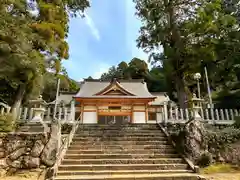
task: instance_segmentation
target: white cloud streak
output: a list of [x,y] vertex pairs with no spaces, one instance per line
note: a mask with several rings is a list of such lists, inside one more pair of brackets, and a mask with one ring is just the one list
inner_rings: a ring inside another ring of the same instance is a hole
[[84,16],[85,14],[85,21],[88,26],[90,29],[92,34],[95,38],[95,39],[99,41],[100,39],[100,35],[99,31],[96,26],[93,20],[90,16],[85,13]]
[[95,72],[92,77],[95,79],[96,79],[100,78],[103,73],[108,72],[108,70],[111,66],[107,64],[103,63],[99,65],[97,69],[99,70],[95,71]]

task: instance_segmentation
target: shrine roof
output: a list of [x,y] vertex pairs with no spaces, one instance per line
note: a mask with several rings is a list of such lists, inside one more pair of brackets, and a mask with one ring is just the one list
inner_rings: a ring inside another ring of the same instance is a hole
[[90,80],[85,80],[81,85],[81,87],[79,91],[75,96],[75,98],[150,98],[154,99],[155,97],[148,90],[146,83],[142,80],[116,80],[116,79],[111,81]]

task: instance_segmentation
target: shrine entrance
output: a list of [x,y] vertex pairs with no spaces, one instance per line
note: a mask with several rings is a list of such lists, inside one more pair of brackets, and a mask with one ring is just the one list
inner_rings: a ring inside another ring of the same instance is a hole
[[103,124],[107,125],[105,124],[114,125],[112,124],[118,125],[131,123],[131,118],[129,114],[129,116],[125,115],[127,116],[117,115],[99,115],[98,118],[98,124]]

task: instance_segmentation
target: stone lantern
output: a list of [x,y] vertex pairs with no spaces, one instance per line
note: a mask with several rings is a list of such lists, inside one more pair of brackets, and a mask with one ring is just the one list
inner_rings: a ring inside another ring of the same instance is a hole
[[40,123],[44,129],[44,133],[45,132],[49,131],[49,127],[48,126],[44,121],[43,119],[44,119],[45,108],[47,104],[42,98],[41,94],[36,100],[30,100],[29,103],[31,104],[33,112],[33,117],[31,121],[31,123]]
[[200,98],[197,98],[196,94],[194,93],[192,98],[188,102],[191,106],[193,110],[193,115],[194,119],[196,119],[200,120],[202,118],[199,113],[202,108],[202,103],[204,100]]
[[38,99],[34,100],[30,100],[29,102],[32,106],[33,114],[33,119],[30,121],[37,121],[35,122],[43,121],[44,114],[46,105],[47,103],[43,100],[41,94]]

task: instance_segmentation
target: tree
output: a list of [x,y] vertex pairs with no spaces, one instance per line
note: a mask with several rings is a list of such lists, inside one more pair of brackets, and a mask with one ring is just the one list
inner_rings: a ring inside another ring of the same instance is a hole
[[24,95],[27,88],[33,81],[40,74],[44,71],[44,67],[43,56],[38,50],[34,49],[33,41],[37,39],[41,40],[37,33],[33,32],[29,25],[34,22],[26,7],[26,1],[21,0],[19,1],[13,1],[7,0],[0,3],[0,17],[1,15],[0,24],[0,61],[1,65],[0,70],[0,79],[6,83],[6,87],[12,87],[11,90],[15,90],[14,103],[14,107],[19,107]]
[[148,77],[145,77],[149,91],[152,92],[164,92],[168,91],[166,82],[166,78],[163,71],[164,71],[162,67],[158,66],[159,67],[154,67],[152,68],[147,76]]
[[120,79],[129,79],[130,77],[130,73],[129,75],[128,68],[129,68],[127,63],[123,61],[119,63],[117,67],[117,75],[116,76]]
[[118,67],[113,66],[105,73],[103,73],[100,79],[103,80],[110,80],[113,78],[123,79],[127,80],[132,79],[143,79],[146,81],[149,91],[154,92],[156,92],[167,91],[166,84],[166,80],[165,76],[163,72],[163,68],[159,67],[155,67],[153,68],[149,71],[147,63],[145,61],[138,58],[133,58],[127,65],[127,63],[123,61],[116,66]]
[[60,78],[60,89],[61,91],[76,92],[79,90],[79,85],[73,80],[68,77],[69,76],[64,75],[60,75],[56,76],[54,73],[50,73],[48,72],[44,74],[43,81],[43,86],[42,93],[43,99],[47,102],[51,102],[54,100],[55,100],[57,88],[57,78]]
[[143,60],[137,58],[133,58],[129,63],[128,72],[129,72],[132,79],[144,79],[149,72],[147,63]]
[[[0,31],[0,61],[1,65],[0,74],[0,79],[9,84],[16,91],[16,95],[13,107],[19,107],[26,92],[31,93],[25,90],[31,89],[37,85],[40,87],[41,85],[37,79],[42,79],[43,74],[46,72],[46,68],[53,68],[57,74],[61,69],[61,59],[68,59],[68,45],[65,39],[68,33],[68,27],[69,15],[76,15],[77,12],[81,11],[83,12],[89,6],[89,2],[86,0],[66,0],[62,1],[56,0],[50,2],[47,0],[30,1],[30,5],[27,0],[14,1],[10,0],[6,0],[0,3],[0,12],[1,18],[0,22],[1,26]],[[33,9],[37,10],[36,14],[31,13]]]
[[103,73],[100,78],[102,80],[110,80],[116,77],[117,77],[117,68],[115,66],[111,66],[113,67],[110,67],[107,73]]
[[[194,0],[189,0],[185,1],[179,0],[174,1],[172,0],[134,0],[136,4],[137,16],[141,18],[143,25],[140,30],[140,35],[137,41],[139,46],[148,52],[153,52],[153,57],[159,61],[161,61],[165,70],[166,76],[171,85],[174,83],[175,87],[169,86],[173,89],[176,89],[179,104],[181,107],[185,107],[184,102],[191,96],[190,89],[194,82],[191,76],[198,71],[203,72],[203,66],[208,66],[210,70],[209,76],[212,78],[221,74],[222,67],[232,67],[233,59],[232,55],[236,56],[238,45],[233,49],[227,49],[223,52],[221,47],[229,47],[233,48],[233,45],[238,42],[237,34],[238,34],[236,19],[235,17],[224,12],[221,0],[212,1]],[[220,82],[220,78],[215,78],[212,85],[213,86]],[[231,75],[226,75],[223,80],[225,81],[234,73],[230,73]],[[163,53],[159,52],[155,52],[162,46],[163,48]],[[226,37],[230,41],[223,42]],[[228,57],[228,63],[223,57]]]

